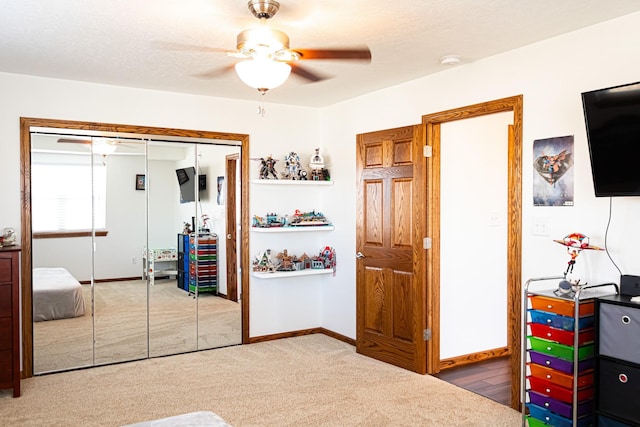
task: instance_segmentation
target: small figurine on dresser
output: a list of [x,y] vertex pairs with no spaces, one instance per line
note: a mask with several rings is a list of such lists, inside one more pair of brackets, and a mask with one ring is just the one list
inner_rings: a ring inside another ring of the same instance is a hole
[[12,228],[5,228],[1,237],[0,238],[0,247],[15,246],[16,244],[16,234],[14,229]]
[[328,170],[325,167],[324,159],[319,153],[320,148],[316,148],[315,153],[311,158],[309,166],[311,169],[311,180],[317,181],[330,179]]

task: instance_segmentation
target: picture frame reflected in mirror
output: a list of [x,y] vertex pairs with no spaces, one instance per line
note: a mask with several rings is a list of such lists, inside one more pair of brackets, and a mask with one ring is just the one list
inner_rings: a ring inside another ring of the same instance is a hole
[[135,188],[137,190],[145,190],[145,188],[146,178],[144,174],[138,174],[136,175]]

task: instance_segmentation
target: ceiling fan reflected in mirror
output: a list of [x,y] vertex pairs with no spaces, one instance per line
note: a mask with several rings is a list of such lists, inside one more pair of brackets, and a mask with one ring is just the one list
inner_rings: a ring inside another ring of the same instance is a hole
[[69,143],[84,144],[91,145],[91,149],[93,153],[101,155],[104,157],[115,152],[117,148],[121,143],[121,141],[117,139],[109,138],[80,138],[66,137],[58,138],[57,143]]
[[[288,35],[283,32],[268,26],[266,22],[274,16],[280,8],[280,4],[276,1],[270,0],[250,0],[247,7],[255,17],[261,21],[261,26],[242,31],[237,36],[236,51],[225,51],[229,56],[240,59],[234,66],[236,73],[245,84],[256,89],[262,94],[283,84],[288,78],[291,73],[300,77],[309,82],[318,82],[330,78],[313,72],[298,63],[304,60],[353,60],[369,63],[371,59],[371,53],[368,47],[309,49],[290,48]],[[180,50],[197,50],[215,52],[221,51],[220,49],[174,44],[169,44],[172,48]],[[217,77],[232,67],[200,74],[201,77]]]

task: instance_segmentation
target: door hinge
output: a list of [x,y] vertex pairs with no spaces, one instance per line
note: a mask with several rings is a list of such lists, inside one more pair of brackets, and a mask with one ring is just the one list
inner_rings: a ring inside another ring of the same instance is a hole
[[426,236],[423,240],[423,248],[426,249],[431,249],[431,246],[432,242],[431,238],[427,237]]
[[425,157],[429,158],[432,157],[432,146],[425,145],[423,148],[423,152],[424,156]]
[[431,329],[428,328],[423,330],[423,337],[424,341],[428,341],[430,340],[432,336]]

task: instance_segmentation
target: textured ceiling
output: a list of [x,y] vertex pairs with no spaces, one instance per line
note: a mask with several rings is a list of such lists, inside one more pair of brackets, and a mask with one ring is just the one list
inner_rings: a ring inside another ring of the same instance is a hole
[[[443,55],[460,55],[463,64],[600,22],[640,10],[640,0],[538,0],[534,1],[512,0],[280,0],[280,10],[268,24],[289,34],[292,48],[328,48],[367,45],[372,53],[372,62],[367,65],[355,62],[305,61],[304,65],[315,73],[334,77],[318,83],[308,83],[294,75],[284,85],[267,93],[264,101],[312,107],[325,106],[369,92],[447,69],[438,62]],[[241,82],[233,71],[216,78],[205,79],[196,75],[234,64],[234,58],[215,52],[161,49],[157,45],[177,43],[231,50],[235,48],[237,33],[258,23],[249,11],[245,0],[2,0],[0,14],[0,72],[14,73],[247,100],[259,100],[258,93]]]

